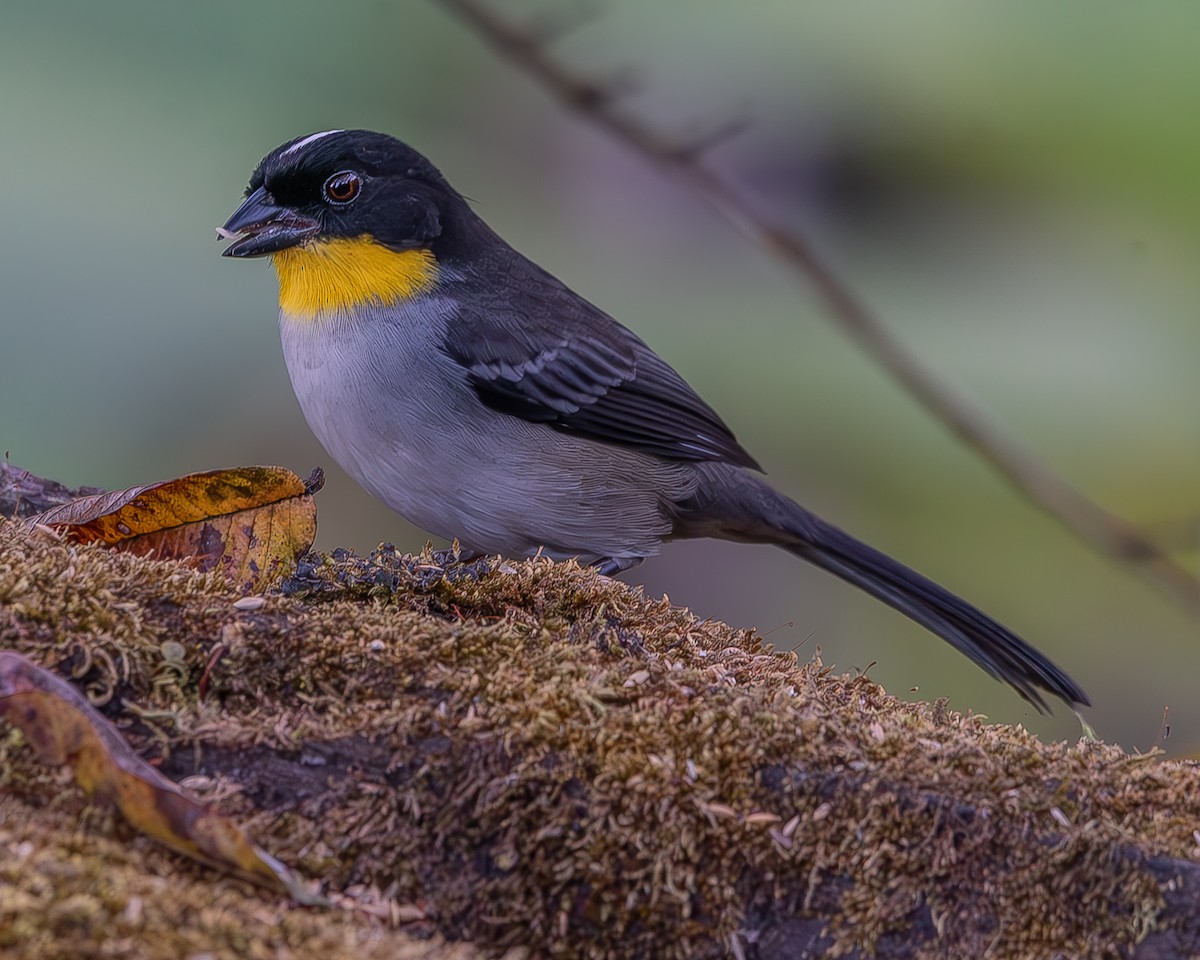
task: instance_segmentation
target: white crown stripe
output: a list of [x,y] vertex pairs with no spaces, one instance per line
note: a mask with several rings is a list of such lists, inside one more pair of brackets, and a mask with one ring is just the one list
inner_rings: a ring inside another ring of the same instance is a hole
[[312,134],[300,140],[285,150],[280,156],[284,157],[302,149],[308,145],[318,140],[344,131],[340,129],[336,129]]

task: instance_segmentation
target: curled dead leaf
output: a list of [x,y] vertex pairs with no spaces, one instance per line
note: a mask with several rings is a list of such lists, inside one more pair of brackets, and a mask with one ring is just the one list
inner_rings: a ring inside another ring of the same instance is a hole
[[290,573],[297,559],[311,547],[316,531],[316,507],[312,495],[323,485],[324,475],[318,468],[307,481],[281,467],[254,466],[195,473],[169,481],[83,497],[47,510],[27,520],[30,527],[49,527],[80,543],[100,542],[115,548],[157,558],[187,560],[203,570],[220,569],[236,586],[247,591],[261,588]]
[[298,875],[252,843],[235,823],[194,798],[139,757],[115,729],[70,683],[13,651],[0,651],[0,716],[17,726],[46,763],[71,766],[76,782],[90,795],[116,806],[128,822],[143,833],[173,849],[202,862],[224,866],[270,886],[284,890],[301,903],[324,902],[304,887]]

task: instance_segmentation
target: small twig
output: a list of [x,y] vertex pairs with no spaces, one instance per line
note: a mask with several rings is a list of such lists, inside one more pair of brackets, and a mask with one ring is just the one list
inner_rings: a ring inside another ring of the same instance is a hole
[[1152,745],[1151,750],[1160,749],[1165,749],[1166,742],[1170,735],[1171,729],[1169,718],[1169,706],[1164,704],[1159,730]]
[[1149,522],[1141,526],[1142,534],[1167,549],[1181,551],[1194,551],[1200,548],[1200,515],[1192,515]]
[[1023,495],[1096,550],[1135,569],[1195,615],[1200,613],[1200,582],[1148,537],[1068,484],[1002,432],[986,414],[944,382],[899,340],[820,256],[808,238],[759,214],[741,192],[702,163],[693,145],[675,140],[619,108],[613,91],[571,71],[550,55],[540,35],[499,16],[485,0],[438,0],[443,6],[458,15],[492,46],[568,106],[645,157],[666,168],[693,187],[751,239],[809,279],[826,304],[832,318],[914,398],[967,445],[975,450]]
[[749,128],[749,120],[745,117],[736,117],[718,125],[680,145],[680,160],[699,161],[703,155],[737,137]]

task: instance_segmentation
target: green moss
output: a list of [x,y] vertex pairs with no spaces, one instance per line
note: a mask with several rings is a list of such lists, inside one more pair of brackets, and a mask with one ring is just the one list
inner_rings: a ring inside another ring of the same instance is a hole
[[[369,889],[398,903],[419,903],[442,934],[492,946],[526,944],[541,956],[721,956],[734,938],[749,939],[772,918],[812,907],[830,914],[835,953],[907,931],[925,909],[940,938],[916,947],[920,956],[992,951],[991,956],[1104,955],[1155,927],[1163,895],[1152,876],[1124,850],[1191,858],[1200,796],[1191,767],[1130,756],[1100,743],[1044,744],[1020,728],[993,725],[931,705],[897,702],[865,677],[846,678],[770,649],[753,633],[710,622],[571,564],[493,561],[446,568],[432,554],[408,558],[385,548],[368,560],[342,553],[305,563],[284,591],[253,611],[239,611],[223,583],[182,568],[13,533],[0,524],[0,642],[71,674],[173,775],[204,774],[196,787],[221,801],[265,848],[335,890]],[[10,802],[33,808],[60,791],[11,736],[0,742]],[[59,925],[97,929],[113,914],[59,901]],[[185,882],[207,891],[226,882],[164,855]],[[88,835],[98,857],[121,845]]]
[[210,871],[194,868],[118,827],[91,823],[81,832],[76,813],[27,807],[10,797],[0,796],[0,953],[13,960],[128,957],[151,960],[209,956],[223,960],[272,960],[281,956],[318,957],[328,960],[474,960],[481,955],[469,945],[446,944],[441,938],[417,939],[358,912],[301,910]]

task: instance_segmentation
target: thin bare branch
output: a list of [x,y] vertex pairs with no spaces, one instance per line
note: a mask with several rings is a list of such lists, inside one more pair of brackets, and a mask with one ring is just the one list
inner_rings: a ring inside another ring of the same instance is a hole
[[744,116],[739,116],[714,126],[687,141],[680,143],[681,158],[689,158],[694,162],[699,161],[703,155],[739,136],[749,128],[749,119]]
[[705,164],[693,145],[672,138],[624,110],[606,87],[576,73],[553,57],[539,35],[499,14],[487,0],[439,0],[441,5],[459,16],[492,46],[569,107],[640,154],[666,168],[705,197],[741,231],[781,261],[808,278],[826,304],[831,317],[859,343],[860,347],[965,444],[972,448],[1023,495],[1096,550],[1135,569],[1195,615],[1200,613],[1200,582],[1148,537],[1071,486],[1008,436],[981,409],[953,389],[911,352],[823,259],[808,238],[761,215],[737,188]]

